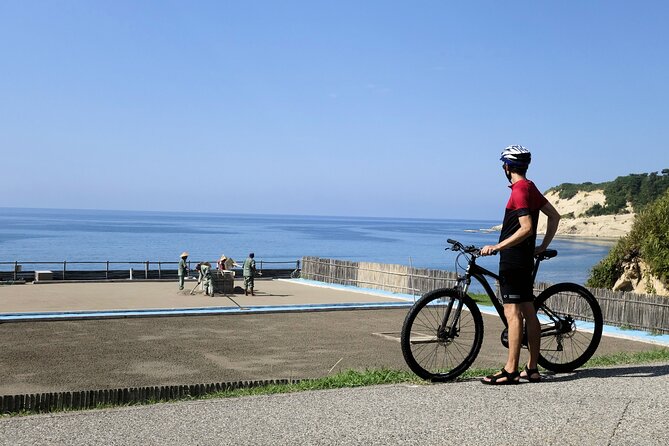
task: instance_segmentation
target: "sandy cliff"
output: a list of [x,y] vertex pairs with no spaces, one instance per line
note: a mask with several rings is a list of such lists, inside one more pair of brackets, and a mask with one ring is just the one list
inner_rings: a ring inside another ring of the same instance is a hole
[[[570,199],[560,199],[557,193],[551,192],[544,195],[551,202],[562,216],[557,234],[561,236],[568,236],[610,238],[619,238],[629,233],[635,218],[635,213],[590,217],[585,217],[584,213],[595,204],[604,205],[605,197],[603,190],[598,190],[590,192],[580,192]],[[538,233],[544,233],[546,228],[546,217],[541,213],[538,228]],[[568,214],[573,214],[575,218],[564,217]]]

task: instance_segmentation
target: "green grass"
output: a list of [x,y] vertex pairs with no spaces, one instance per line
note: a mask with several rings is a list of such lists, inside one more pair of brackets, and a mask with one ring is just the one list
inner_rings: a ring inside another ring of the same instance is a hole
[[305,380],[292,384],[269,385],[252,388],[228,390],[210,394],[204,398],[223,398],[256,395],[263,395],[307,391],[357,387],[377,385],[405,383],[423,383],[424,381],[411,372],[387,369],[369,369],[364,371],[348,370],[324,377]]
[[481,293],[483,294],[469,294],[470,297],[478,304],[482,305],[493,306],[492,302],[490,298],[486,293]]
[[[209,395],[205,398],[220,398],[267,394],[285,393],[314,390],[319,390],[377,385],[406,383],[411,384],[427,384],[427,382],[419,378],[411,372],[386,369],[370,369],[363,371],[349,370],[325,377],[302,381],[296,384],[265,386],[255,388],[231,390]],[[620,365],[645,364],[659,362],[669,362],[669,348],[660,348],[647,351],[629,353],[623,352],[606,355],[596,356],[589,360],[581,369]],[[498,372],[499,368],[471,368],[456,379],[462,381],[489,375]]]
[[647,351],[635,352],[630,353],[626,352],[621,352],[613,354],[592,357],[582,368],[588,368],[612,366],[623,365],[641,364],[659,362],[665,362],[669,361],[669,348],[660,348]]
[[[429,384],[411,372],[387,369],[371,369],[363,371],[349,370],[325,377],[302,381],[294,384],[263,386],[254,388],[225,391],[208,395],[203,398],[222,398],[295,392],[330,389],[406,383],[411,384]],[[593,357],[580,369],[609,366],[652,363],[669,361],[669,348],[661,348],[647,351],[628,353],[623,352],[614,354]],[[499,368],[471,368],[456,379],[462,381],[489,375],[498,372]]]

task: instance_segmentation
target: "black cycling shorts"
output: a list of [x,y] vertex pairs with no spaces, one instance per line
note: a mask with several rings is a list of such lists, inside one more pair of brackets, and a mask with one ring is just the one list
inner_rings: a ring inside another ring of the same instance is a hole
[[514,303],[531,302],[534,300],[533,285],[533,268],[500,268],[499,274],[500,278],[500,291],[503,303]]

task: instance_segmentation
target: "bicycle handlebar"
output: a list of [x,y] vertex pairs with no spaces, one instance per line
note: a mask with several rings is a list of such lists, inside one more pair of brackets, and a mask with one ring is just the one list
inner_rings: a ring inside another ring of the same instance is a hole
[[[459,242],[455,240],[449,238],[446,242],[452,245],[450,249],[454,251],[462,251],[468,254],[472,254],[476,256],[480,256],[480,248],[472,245],[470,246],[466,246]],[[450,248],[445,248],[448,249]]]
[[[471,254],[477,257],[481,256],[481,248],[472,245],[466,246],[459,242],[455,240],[449,238],[446,242],[452,245],[450,249],[454,251],[462,251],[467,254]],[[534,257],[539,261],[546,260],[557,256],[558,252],[552,249],[547,249]],[[492,255],[495,255],[499,252],[494,250]],[[447,250],[450,248],[446,248]]]

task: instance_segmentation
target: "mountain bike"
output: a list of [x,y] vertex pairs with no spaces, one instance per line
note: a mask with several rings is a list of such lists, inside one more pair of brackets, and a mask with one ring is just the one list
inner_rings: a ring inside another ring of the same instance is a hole
[[[445,381],[454,379],[468,369],[477,357],[483,341],[484,327],[482,315],[476,302],[467,294],[473,277],[479,282],[489,297],[504,325],[508,327],[502,302],[493,290],[485,276],[499,281],[499,276],[475,263],[481,255],[480,248],[465,245],[449,238],[450,249],[459,253],[456,259],[456,271],[464,269],[464,273],[457,276],[455,288],[436,289],[425,294],[412,306],[405,319],[401,333],[401,346],[405,362],[415,374],[424,379],[434,381]],[[573,283],[558,283],[547,288],[534,298],[534,303],[541,326],[541,342],[538,363],[544,368],[558,373],[571,371],[583,365],[595,352],[601,339],[603,324],[602,312],[594,296],[583,286]],[[536,256],[533,273],[534,280],[541,262],[557,256],[557,251],[549,249]],[[502,344],[508,349],[508,332],[505,327],[500,336]],[[527,347],[526,334],[523,334],[523,347]]]

